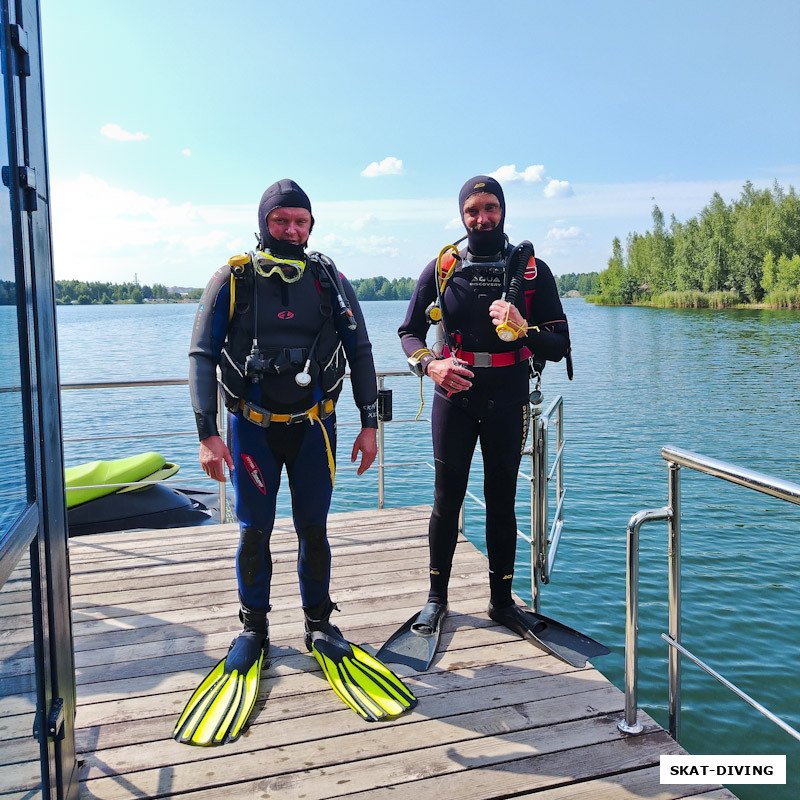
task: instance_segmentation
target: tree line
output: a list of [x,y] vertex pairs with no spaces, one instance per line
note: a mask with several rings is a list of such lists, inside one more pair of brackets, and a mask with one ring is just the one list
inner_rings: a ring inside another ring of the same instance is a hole
[[[55,285],[55,297],[57,303],[86,305],[93,304],[108,304],[124,302],[142,303],[146,300],[184,300],[188,297],[178,292],[170,292],[166,286],[155,282],[152,286],[135,282],[116,283],[100,282],[89,282],[74,280],[56,280]],[[199,289],[189,291],[188,299],[198,299],[203,291]]]
[[[88,282],[73,280],[56,280],[55,285],[56,303],[85,305],[94,304],[109,304],[123,302],[142,303],[146,300],[199,300],[203,290],[199,288],[189,289],[187,294],[171,292],[162,284],[142,285],[135,283],[124,283]],[[388,279],[382,276],[350,280],[358,300],[410,300],[416,285],[416,278]],[[564,295],[568,292],[575,291],[584,296],[597,294],[600,290],[597,272],[582,274],[570,273],[556,277],[559,294]],[[0,281],[0,305],[16,304],[16,290],[14,281]]]
[[698,215],[682,223],[673,214],[668,225],[658,204],[652,211],[653,227],[643,234],[635,232],[629,234],[624,248],[618,237],[614,238],[607,268],[599,274],[599,289],[591,300],[612,304],[648,303],[661,306],[726,307],[744,304],[763,304],[771,306],[800,308],[800,199],[792,186],[787,193],[776,181],[771,189],[757,190],[748,180],[737,199],[727,204],[717,192]]
[[556,285],[560,296],[564,296],[571,292],[576,292],[582,296],[596,295],[600,292],[599,272],[580,273],[567,273],[563,275],[555,276]]
[[416,279],[408,278],[388,279],[382,276],[349,280],[359,301],[376,300],[410,300],[416,284]]

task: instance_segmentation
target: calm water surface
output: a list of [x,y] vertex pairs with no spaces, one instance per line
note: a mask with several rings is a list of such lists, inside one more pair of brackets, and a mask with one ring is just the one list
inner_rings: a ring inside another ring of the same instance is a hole
[[[797,312],[676,310],[595,307],[580,300],[566,300],[574,349],[575,381],[567,381],[563,364],[549,364],[544,376],[545,403],[561,393],[565,400],[567,506],[565,529],[551,585],[544,588],[541,609],[612,646],[612,654],[596,663],[616,685],[623,687],[626,522],[635,511],[667,504],[666,466],[660,457],[661,446],[670,443],[800,483],[800,316]],[[773,711],[800,727],[800,619],[800,508],[683,469],[683,641],[693,651]],[[187,305],[61,307],[57,310],[61,382],[186,376],[188,340],[196,306]],[[67,465],[154,449],[180,464],[183,478],[200,477],[188,390],[181,388],[63,392],[65,452]],[[799,797],[800,746],[690,663],[685,661],[683,677],[683,744],[694,753],[787,753],[790,784],[786,787],[731,786],[742,799]],[[658,522],[642,529],[639,697],[643,708],[666,725],[666,645],[658,635],[667,628],[666,525]],[[339,466],[333,511],[377,506],[377,470],[358,478],[345,468],[357,426],[352,400],[343,394],[339,407]],[[379,369],[406,369],[396,334],[407,304],[400,302],[363,303]],[[432,469],[425,463],[391,469],[386,502],[391,506],[432,502]],[[428,423],[391,425],[386,432],[388,462],[431,461]],[[394,392],[394,419],[412,418],[419,408],[419,382],[412,377],[387,379]],[[528,552],[520,546],[515,590],[529,600]],[[470,502],[466,533],[482,548],[482,510]],[[528,531],[527,483],[519,482],[518,527]],[[70,439],[124,435],[158,432],[158,438],[133,441],[123,438],[97,443]],[[480,458],[476,455],[470,491],[482,496]],[[423,419],[429,419],[432,382],[425,381]],[[290,514],[288,490],[283,486],[278,513]],[[188,433],[178,438],[161,437],[166,432]]]

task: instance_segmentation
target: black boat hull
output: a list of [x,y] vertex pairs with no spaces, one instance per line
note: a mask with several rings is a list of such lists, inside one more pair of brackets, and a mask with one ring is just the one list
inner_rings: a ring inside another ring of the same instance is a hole
[[155,483],[147,488],[131,492],[109,494],[68,509],[68,524],[69,536],[74,536],[123,530],[173,528],[219,523],[218,494],[211,492],[175,488]]

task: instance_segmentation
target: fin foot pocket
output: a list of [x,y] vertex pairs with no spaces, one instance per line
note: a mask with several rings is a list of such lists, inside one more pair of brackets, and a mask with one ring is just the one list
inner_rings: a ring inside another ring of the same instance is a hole
[[389,663],[403,664],[419,672],[429,669],[437,651],[443,621],[447,615],[448,607],[446,603],[430,601],[422,610],[413,616],[391,636],[378,652],[377,657]]

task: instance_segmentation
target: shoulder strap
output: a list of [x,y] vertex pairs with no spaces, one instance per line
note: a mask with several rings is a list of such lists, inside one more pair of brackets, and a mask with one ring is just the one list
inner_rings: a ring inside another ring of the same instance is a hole
[[[252,261],[249,254],[232,256],[228,262],[231,269],[230,286],[229,321],[233,320],[234,313],[244,314],[249,308],[253,285],[253,273],[251,265]],[[237,284],[240,290],[238,299],[237,296]]]

